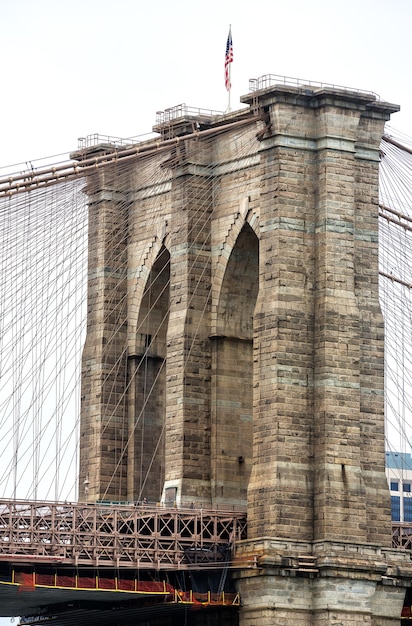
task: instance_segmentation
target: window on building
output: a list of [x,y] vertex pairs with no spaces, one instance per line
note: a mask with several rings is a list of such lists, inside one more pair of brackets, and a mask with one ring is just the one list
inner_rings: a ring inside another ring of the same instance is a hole
[[390,484],[390,490],[393,491],[398,491],[399,489],[399,483],[396,481],[391,481]]
[[403,499],[403,521],[406,522],[412,522],[412,498],[410,497],[406,497],[404,498]]
[[403,483],[403,491],[409,493],[411,493],[411,483]]
[[392,521],[400,521],[400,497],[398,496],[391,496],[391,509]]

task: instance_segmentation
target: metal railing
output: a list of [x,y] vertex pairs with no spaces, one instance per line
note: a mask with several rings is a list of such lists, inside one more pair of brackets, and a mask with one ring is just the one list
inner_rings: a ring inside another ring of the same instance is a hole
[[364,95],[372,96],[378,100],[380,100],[380,96],[377,94],[371,91],[362,90],[355,88],[327,83],[308,80],[304,79],[278,75],[268,74],[257,78],[253,78],[249,80],[249,93],[253,92],[271,87],[277,85],[283,85],[302,88],[303,89],[324,89],[322,88],[337,89],[358,93]]
[[102,145],[109,145],[114,148],[130,147],[132,145],[146,141],[159,136],[155,133],[147,133],[133,137],[123,138],[95,133],[86,136],[78,138],[78,150],[82,150],[89,149],[96,146]]
[[[95,567],[102,566],[127,568],[168,569],[196,569],[225,566],[235,541],[246,538],[247,530],[246,512],[222,511],[203,509],[167,508],[149,505],[117,505],[74,503],[58,503],[0,500],[0,560],[11,564],[22,563],[51,563],[67,565]],[[412,550],[412,523],[392,523],[392,547]]]
[[[19,591],[32,591],[46,589],[61,589],[84,592],[91,590],[99,592],[119,592],[145,594],[146,597],[151,595],[162,596],[164,602],[173,603],[209,606],[239,606],[240,602],[239,594],[225,591],[217,592],[200,592],[192,590],[180,590],[164,580],[156,581],[141,580],[137,578],[124,578],[116,576],[112,577],[104,577],[96,575],[86,577],[78,574],[68,575],[55,572],[51,574],[33,571],[24,571],[20,569],[11,571],[11,582],[20,586]],[[71,594],[71,598],[76,597]]]
[[224,112],[207,109],[191,107],[183,103],[172,107],[168,108],[163,111],[158,111],[156,114],[156,124],[163,124],[180,118],[189,117],[210,117],[223,115]]
[[0,560],[12,563],[40,562],[73,565],[168,569],[196,569],[218,565],[226,562],[229,549],[236,540],[246,536],[246,517],[244,512],[215,511],[202,509],[170,509],[152,506],[139,506],[48,503],[0,500]]
[[392,522],[392,547],[405,549],[412,550],[412,523],[402,522]]

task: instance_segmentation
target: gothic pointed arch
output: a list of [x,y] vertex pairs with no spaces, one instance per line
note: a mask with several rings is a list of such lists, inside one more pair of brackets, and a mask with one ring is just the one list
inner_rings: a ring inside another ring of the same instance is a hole
[[140,500],[144,498],[155,503],[159,500],[164,478],[164,443],[166,356],[166,340],[169,311],[170,254],[163,244],[159,250],[147,277],[141,299],[136,322],[134,342],[135,350],[128,357],[128,382],[129,392],[128,413],[129,435],[128,474],[128,492],[130,500]]
[[213,345],[213,387],[215,399],[212,419],[213,439],[215,446],[216,461],[212,481],[216,502],[230,501],[235,505],[245,505],[247,496],[247,485],[252,465],[253,413],[253,354],[254,310],[258,294],[259,278],[259,241],[252,227],[245,221],[237,237],[228,259],[222,280],[216,307],[217,316],[216,331],[212,337]]
[[229,262],[239,236],[246,223],[255,234],[257,239],[259,239],[260,233],[259,218],[256,210],[251,210],[248,198],[244,198],[240,203],[238,211],[228,229],[225,238],[220,244],[219,253],[216,260],[216,264],[214,274],[214,289],[212,301],[212,311],[211,316],[212,330],[212,334],[218,333],[217,327],[219,323],[219,316],[218,309],[221,291]]
[[128,254],[128,339],[129,353],[134,353],[136,350],[135,342],[137,338],[138,317],[144,292],[155,262],[159,255],[162,248],[170,251],[170,235],[166,232],[167,223],[161,225],[156,233],[150,241],[140,248],[134,245],[129,247]]

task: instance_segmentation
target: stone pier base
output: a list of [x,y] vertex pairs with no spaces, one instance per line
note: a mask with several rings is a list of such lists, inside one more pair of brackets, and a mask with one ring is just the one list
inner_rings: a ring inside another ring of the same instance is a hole
[[265,539],[241,542],[236,549],[236,560],[239,565],[244,564],[244,568],[237,575],[237,584],[242,598],[242,608],[240,614],[240,626],[284,626],[288,624],[295,626],[393,626],[399,623],[409,575],[410,561],[407,552],[382,549],[376,546],[333,542],[329,541],[313,543]]

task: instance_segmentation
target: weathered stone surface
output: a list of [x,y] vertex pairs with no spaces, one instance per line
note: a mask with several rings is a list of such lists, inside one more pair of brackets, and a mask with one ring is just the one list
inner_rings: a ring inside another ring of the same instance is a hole
[[[237,545],[238,581],[243,606],[240,615],[241,626],[297,624],[302,626],[351,625],[389,626],[399,619],[404,587],[411,574],[409,563],[391,552],[389,495],[384,472],[383,325],[378,298],[378,182],[379,144],[385,120],[398,107],[375,100],[373,96],[336,89],[305,89],[279,85],[243,99],[261,114],[244,123],[245,113],[212,121],[219,132],[196,133],[133,161],[123,171],[112,169],[90,178],[89,313],[87,339],[84,354],[81,472],[81,486],[88,484],[86,499],[139,499],[143,497],[180,505],[248,507],[249,539]],[[164,141],[196,127],[196,119],[167,123],[161,131]]]

